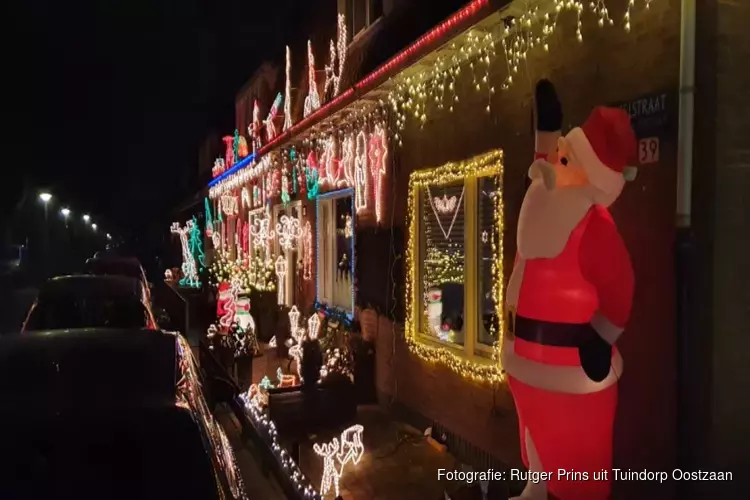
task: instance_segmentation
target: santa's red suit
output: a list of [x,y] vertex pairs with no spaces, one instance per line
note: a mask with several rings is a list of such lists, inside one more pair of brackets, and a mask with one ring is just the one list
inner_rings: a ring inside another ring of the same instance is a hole
[[[622,373],[622,358],[614,345],[631,313],[634,278],[628,251],[607,208],[619,196],[624,184],[623,169],[637,146],[627,113],[617,108],[595,108],[585,124],[561,139],[556,168],[545,160],[547,151],[539,151],[530,171],[532,182],[523,203],[518,228],[518,253],[506,295],[508,331],[503,346],[502,358],[518,411],[523,459],[527,468],[553,473],[549,481],[527,486],[522,498],[547,500],[547,492],[560,500],[604,500],[610,497],[611,485],[607,480],[593,480],[594,473],[611,469],[613,424],[617,402],[617,381]],[[582,167],[589,182],[571,186],[555,185],[554,171],[566,165]],[[588,480],[579,475],[560,476],[559,469],[588,475]]]

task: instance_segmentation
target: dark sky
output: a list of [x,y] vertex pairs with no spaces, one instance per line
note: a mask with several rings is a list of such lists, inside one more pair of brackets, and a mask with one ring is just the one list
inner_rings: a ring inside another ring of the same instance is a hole
[[185,183],[196,171],[199,141],[213,128],[224,134],[233,128],[233,96],[265,57],[283,57],[284,43],[303,35],[296,26],[315,2],[300,0],[72,0],[28,0],[15,3],[11,25],[4,35],[4,85],[5,124],[12,130],[5,134],[4,198],[6,206],[19,195],[25,178],[32,190],[45,186],[71,208],[92,213],[108,225],[137,232],[150,221],[167,218],[170,208],[190,194]]

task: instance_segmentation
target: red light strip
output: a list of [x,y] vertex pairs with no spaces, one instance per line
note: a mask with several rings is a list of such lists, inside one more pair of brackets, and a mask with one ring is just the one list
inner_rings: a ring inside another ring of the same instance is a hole
[[278,145],[290,140],[295,134],[313,125],[317,121],[333,114],[339,106],[343,108],[390,77],[394,73],[404,68],[413,61],[415,57],[420,55],[438,41],[442,40],[445,35],[466,24],[490,4],[490,0],[473,0],[471,3],[434,28],[373,72],[320,108],[259,149],[260,155],[264,155]]

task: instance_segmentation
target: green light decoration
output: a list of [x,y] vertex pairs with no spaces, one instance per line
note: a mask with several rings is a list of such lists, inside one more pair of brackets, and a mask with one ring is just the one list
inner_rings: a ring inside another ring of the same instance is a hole
[[206,225],[205,230],[206,236],[210,238],[213,233],[213,220],[211,212],[210,203],[209,199],[206,197],[204,200],[204,205]]
[[295,148],[293,147],[292,147],[289,152],[289,158],[290,162],[294,163],[296,161],[297,157],[297,153]]
[[233,164],[236,164],[239,160],[239,147],[240,139],[239,132],[236,128],[234,132],[233,149]]
[[205,255],[202,248],[202,240],[197,219],[194,215],[193,220],[193,225],[190,232],[189,239],[189,248],[191,253],[200,265],[200,270],[201,272],[206,268],[205,259]]
[[282,203],[286,206],[290,202],[289,185],[289,179],[287,175],[287,171],[285,166],[283,173],[282,172],[283,178],[281,184],[281,197]]
[[309,200],[313,200],[317,198],[319,191],[318,177],[318,173],[317,169],[306,167],[306,174],[307,196]]
[[298,179],[296,163],[294,163],[292,169],[292,190],[294,195],[298,195]]

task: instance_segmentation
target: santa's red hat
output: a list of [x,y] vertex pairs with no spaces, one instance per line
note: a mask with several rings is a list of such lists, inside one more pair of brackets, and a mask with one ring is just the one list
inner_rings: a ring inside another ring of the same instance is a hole
[[568,133],[564,140],[572,151],[574,158],[585,170],[590,183],[603,193],[601,203],[606,206],[615,201],[621,192],[625,182],[625,175],[628,162],[635,158],[637,151],[637,141],[627,112],[621,109],[601,106],[595,108],[582,126],[575,128]]

